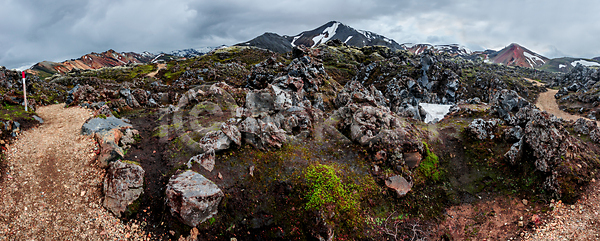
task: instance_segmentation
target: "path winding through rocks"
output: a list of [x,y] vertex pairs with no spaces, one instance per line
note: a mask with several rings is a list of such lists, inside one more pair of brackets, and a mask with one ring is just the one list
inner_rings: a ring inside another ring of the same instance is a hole
[[[558,90],[551,89],[547,89],[547,91],[540,94],[536,103],[536,105],[539,109],[547,112],[561,118],[565,120],[571,120],[575,121],[580,118],[584,118],[584,119],[592,121],[590,119],[580,116],[570,114],[559,109],[559,107],[554,96],[558,93]],[[600,127],[600,122],[596,121],[596,122]]]
[[5,158],[8,163],[4,180],[0,181],[0,240],[120,240],[135,236],[135,224],[125,224],[111,214],[101,206],[102,181],[106,171],[95,165],[95,142],[91,137],[81,135],[81,125],[92,115],[88,110],[77,107],[63,108],[63,103],[39,108],[37,114],[44,120],[44,124],[24,132],[9,147]]
[[[565,205],[560,202],[552,203],[553,210],[549,214],[551,218],[545,223],[531,231],[522,233],[523,240],[600,240],[600,181],[592,179],[592,181],[578,201],[572,205]],[[576,120],[583,117],[572,115],[559,109],[554,96],[558,91],[549,88],[548,91],[541,93],[536,104],[538,108],[566,120]]]

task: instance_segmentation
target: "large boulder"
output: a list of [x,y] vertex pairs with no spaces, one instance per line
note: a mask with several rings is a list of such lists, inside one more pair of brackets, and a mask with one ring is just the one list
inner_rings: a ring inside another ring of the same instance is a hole
[[115,161],[124,157],[124,152],[122,148],[118,145],[123,135],[120,129],[113,129],[109,131],[94,133],[93,137],[99,145],[99,152],[96,158],[98,162],[101,167],[107,167],[109,163]]
[[498,124],[500,124],[501,120],[497,119],[487,120],[487,121],[479,118],[474,120],[473,120],[466,129],[470,135],[471,135],[475,138],[481,140],[490,139],[494,139],[495,137],[494,133],[498,128]]
[[124,88],[119,91],[120,95],[124,98],[128,106],[132,108],[139,108],[140,106],[139,102],[137,100],[130,89],[128,88]]
[[106,118],[92,118],[88,120],[83,124],[82,129],[82,135],[91,135],[94,133],[100,133],[107,132],[113,129],[117,129],[131,127],[133,126],[121,119],[114,117],[108,117]]
[[[108,117],[106,118],[91,118],[84,123],[82,127],[82,134],[87,135],[93,135],[101,150],[97,156],[97,160],[101,167],[107,167],[108,163],[124,157],[124,151],[119,145],[123,136],[123,131],[133,126],[120,119],[113,117]],[[127,143],[129,140],[125,140]]]
[[340,106],[334,114],[340,120],[337,126],[342,133],[349,133],[349,139],[358,143],[366,147],[374,153],[378,153],[377,159],[387,160],[393,162],[404,163],[403,153],[408,153],[423,152],[422,136],[417,127],[408,122],[403,118],[399,117],[388,108],[381,105],[387,103],[380,99],[380,92],[372,88],[368,91],[358,82],[354,81],[348,83],[336,100],[336,105]]
[[166,191],[166,202],[170,209],[171,214],[175,216],[188,225],[194,227],[210,218],[216,214],[218,210],[218,206],[224,195],[217,185],[200,174],[189,170],[174,176],[169,180]]
[[595,121],[592,121],[581,118],[578,118],[573,125],[573,130],[578,133],[581,134],[589,135],[591,132],[597,129],[598,129],[598,127]]
[[132,205],[140,196],[143,192],[144,175],[145,173],[141,166],[131,163],[127,163],[120,161],[111,162],[106,174],[103,185],[105,196],[103,206],[119,217],[126,212],[130,214],[137,211],[135,205]]
[[277,127],[276,123],[270,122],[263,122],[262,120],[249,117],[240,123],[240,131],[242,134],[244,141],[250,144],[256,148],[264,151],[269,150],[279,149],[287,139],[285,131]]
[[490,102],[490,104],[492,107],[492,112],[497,113],[499,117],[508,123],[514,123],[515,119],[514,114],[522,108],[530,105],[530,103],[525,99],[518,95],[517,91],[511,90],[503,89],[496,92]]
[[[576,196],[575,190],[589,181],[593,172],[600,164],[594,154],[580,141],[569,133],[563,125],[563,121],[555,116],[531,107],[522,107],[513,117],[514,122],[524,126],[520,140],[514,144],[504,156],[512,165],[531,165],[545,177],[544,188],[559,197],[565,197],[571,200]],[[587,125],[580,120],[581,126],[577,127],[583,130]]]

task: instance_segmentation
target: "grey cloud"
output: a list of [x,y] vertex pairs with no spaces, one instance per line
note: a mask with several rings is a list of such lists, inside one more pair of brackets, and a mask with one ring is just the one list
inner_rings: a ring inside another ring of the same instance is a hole
[[406,42],[443,44],[458,43],[474,48],[486,48],[499,49],[514,41],[549,57],[564,55],[586,57],[600,56],[600,43],[596,39],[600,34],[599,16],[596,12],[600,4],[595,1],[516,1],[435,0],[429,1],[406,0],[400,1],[319,0],[273,1],[261,0],[253,1],[227,0],[218,1],[198,0],[115,0],[105,1],[99,0],[69,1],[0,0],[0,64],[12,68],[45,60],[58,61],[77,57],[90,52],[98,52],[114,49],[118,51],[161,51],[208,46],[229,45],[248,40],[265,32],[293,35],[319,26],[331,20],[337,20],[356,28],[375,32],[394,39],[401,44]]

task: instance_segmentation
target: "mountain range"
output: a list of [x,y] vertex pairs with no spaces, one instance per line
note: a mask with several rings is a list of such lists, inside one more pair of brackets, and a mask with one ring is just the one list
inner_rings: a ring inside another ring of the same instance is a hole
[[[370,31],[358,30],[342,23],[337,21],[330,21],[320,27],[291,36],[268,32],[248,41],[236,44],[238,46],[252,46],[269,50],[279,53],[287,53],[297,46],[313,47],[331,40],[337,40],[347,45],[356,47],[375,46],[386,46],[393,50],[406,50],[414,54],[420,54],[426,51],[448,54],[469,59],[482,59],[486,62],[514,66],[525,67],[557,72],[567,72],[579,63],[588,66],[600,66],[600,56],[592,59],[574,58],[564,58],[550,59],[532,51],[518,44],[513,43],[498,51],[493,50],[473,51],[458,44],[439,45],[425,44],[398,43],[394,40]],[[155,54],[147,52],[141,53],[125,52],[121,53],[111,50],[101,53],[95,53],[87,54],[77,59],[72,59],[58,63],[45,61],[36,64],[27,71],[43,78],[58,73],[63,74],[74,69],[97,69],[105,67],[112,67],[138,63],[152,63],[176,59],[197,57],[219,48],[226,47],[223,45],[218,47],[213,47],[177,50],[166,53]]]

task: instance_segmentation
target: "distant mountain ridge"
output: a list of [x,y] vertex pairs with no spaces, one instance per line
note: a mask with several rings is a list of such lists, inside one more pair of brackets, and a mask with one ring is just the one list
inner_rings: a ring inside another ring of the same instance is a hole
[[291,51],[293,47],[298,46],[313,47],[331,40],[338,40],[349,45],[357,47],[372,46],[378,45],[388,47],[392,49],[406,49],[392,39],[386,37],[369,31],[358,30],[337,21],[331,21],[315,29],[309,31],[305,31],[294,36],[281,35],[274,33],[266,33],[246,42],[235,44],[238,46],[252,46],[271,50],[275,52],[283,53]]
[[[579,63],[585,66],[600,66],[600,56],[592,59],[566,57],[554,59],[550,59],[532,51],[518,44],[513,43],[498,51],[493,50],[473,51],[464,46],[457,44],[446,44],[442,45],[405,43],[401,44],[390,38],[368,31],[356,29],[337,21],[330,21],[320,27],[291,36],[267,32],[248,41],[236,44],[238,46],[252,46],[270,50],[279,53],[285,53],[290,51],[296,46],[314,47],[332,40],[338,40],[347,45],[356,47],[375,46],[385,46],[395,50],[406,50],[414,54],[420,54],[427,51],[446,54],[467,59],[481,59],[485,62],[532,68],[557,72],[567,72]],[[64,61],[59,63],[47,61],[39,62],[26,71],[44,77],[58,73],[63,74],[75,69],[97,69],[105,67],[113,67],[139,63],[143,64],[177,59],[198,57],[227,45],[222,45],[217,47],[193,48],[177,50],[155,54],[147,52],[140,53],[128,52],[117,52],[112,49],[102,53],[90,53],[75,59]]]
[[414,54],[418,54],[422,53],[427,50],[440,53],[447,53],[452,56],[456,56],[467,57],[472,55],[473,51],[464,46],[457,44],[438,45],[426,44],[414,44],[406,43],[402,44],[403,48],[409,51]]
[[213,47],[193,48],[179,50],[175,50],[167,53],[162,53],[165,54],[186,58],[189,58],[198,57],[208,53],[216,49],[226,47],[226,45],[222,45],[217,47]]
[[165,55],[158,55],[147,52],[141,53],[142,54],[131,52],[123,52],[119,53],[111,49],[101,53],[92,53],[84,55],[79,58],[64,61],[59,63],[48,61],[39,62],[26,71],[42,77],[52,75],[56,73],[64,74],[74,69],[99,69],[105,67],[114,67],[137,63],[147,63],[155,61]]
[[426,51],[441,53],[446,53],[452,56],[458,56],[469,59],[481,58],[488,62],[507,65],[534,68],[539,68],[545,64],[549,59],[520,45],[513,43],[499,51],[492,50],[478,51],[473,51],[464,46],[457,44],[434,45],[430,44],[399,44],[394,40],[378,34],[369,31],[357,30],[338,21],[331,21],[315,29],[303,32],[294,36],[280,35],[276,33],[266,33],[246,42],[235,44],[238,46],[252,46],[271,50],[275,52],[282,53],[289,52],[296,46],[314,47],[330,40],[338,40],[348,45],[356,47],[372,46],[376,45],[385,46],[395,50],[407,50],[415,54],[420,54]]

